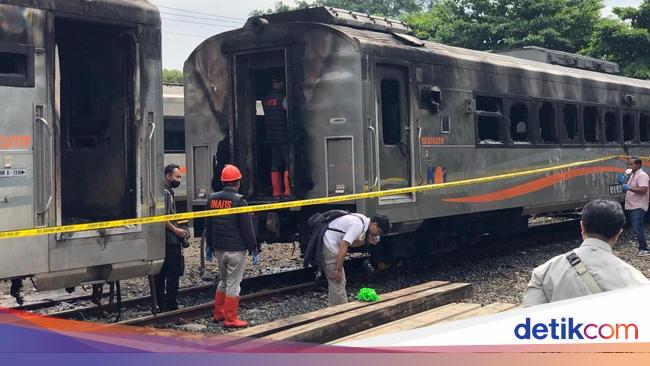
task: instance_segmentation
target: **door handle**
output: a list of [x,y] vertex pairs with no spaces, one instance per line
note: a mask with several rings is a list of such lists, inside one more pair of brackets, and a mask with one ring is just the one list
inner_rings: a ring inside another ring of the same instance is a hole
[[153,117],[153,113],[150,111],[149,116],[150,120],[148,125],[151,127],[151,130],[148,137],[149,153],[149,160],[150,166],[148,170],[148,192],[150,200],[150,204],[149,205],[150,209],[155,210],[156,206],[155,197],[153,190],[153,170],[156,166],[155,161],[155,156],[153,140],[154,135],[156,127]]
[[[53,179],[54,175],[54,163],[53,159],[54,155],[54,135],[53,130],[51,126],[46,119],[38,116],[35,120],[41,123],[45,126],[50,138],[50,179]],[[49,209],[51,205],[53,198],[53,194],[51,186],[51,182],[48,186],[49,197],[46,202],[42,209],[37,209],[36,213],[39,215],[46,213]]]
[[419,165],[418,172],[418,181],[419,181],[418,185],[419,185],[423,184],[424,180],[422,172],[422,166],[421,145],[422,129],[420,125],[420,121],[418,120],[417,119],[418,141],[418,167]]
[[375,189],[379,183],[379,178],[378,167],[375,166],[376,162],[375,163],[376,158],[375,154],[376,144],[376,130],[371,124],[370,118],[368,118],[368,128],[371,133],[372,131],[372,138],[370,142],[371,150],[371,158],[372,176],[374,179],[373,184],[368,188],[371,190]]

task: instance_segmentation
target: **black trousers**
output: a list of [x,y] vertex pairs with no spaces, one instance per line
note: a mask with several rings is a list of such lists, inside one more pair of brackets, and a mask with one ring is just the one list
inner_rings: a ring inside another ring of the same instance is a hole
[[166,232],[167,239],[166,242],[166,257],[160,273],[154,277],[158,305],[161,310],[172,310],[178,308],[177,297],[179,286],[179,280],[184,271],[184,259],[181,252],[181,245],[180,241],[169,237],[172,233]]
[[272,161],[271,172],[283,172],[289,170],[289,144],[271,144]]

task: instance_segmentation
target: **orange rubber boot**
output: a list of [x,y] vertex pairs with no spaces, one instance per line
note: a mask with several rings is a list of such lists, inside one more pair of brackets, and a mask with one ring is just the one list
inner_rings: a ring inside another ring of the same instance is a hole
[[282,194],[282,173],[280,172],[271,172],[272,193],[273,197],[280,197]]
[[225,312],[225,316],[224,327],[248,327],[248,322],[238,318],[239,297],[234,297],[226,296],[224,308]]
[[224,320],[225,318],[224,309],[225,297],[226,299],[225,293],[218,291],[216,291],[215,296],[213,319],[215,322],[219,322]]
[[290,177],[289,172],[288,170],[284,172],[284,195],[286,196],[290,196],[292,195],[290,181]]

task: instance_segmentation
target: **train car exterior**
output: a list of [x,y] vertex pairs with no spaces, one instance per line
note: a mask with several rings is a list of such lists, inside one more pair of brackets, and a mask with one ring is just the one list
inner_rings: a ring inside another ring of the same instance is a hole
[[[315,8],[249,19],[243,28],[216,35],[200,44],[185,63],[185,114],[187,122],[188,198],[194,209],[200,209],[211,189],[210,180],[214,175],[212,159],[228,159],[244,169],[243,193],[253,200],[263,200],[266,148],[263,137],[263,120],[253,107],[267,87],[269,75],[279,75],[287,81],[288,118],[292,131],[292,180],[299,197],[312,198],[440,183],[503,174],[621,154],[646,155],[650,146],[650,82],[426,42],[413,37],[402,23],[330,8]],[[474,242],[483,233],[524,230],[529,214],[577,208],[592,198],[610,196],[609,187],[626,165],[620,158],[573,169],[351,203],[342,206],[365,214],[384,213],[394,222],[393,234],[402,233],[399,239],[383,238],[392,254],[400,256],[413,251],[412,239],[424,235],[428,251],[444,250],[448,246]],[[294,225],[321,207],[306,207],[300,210],[258,216],[264,240],[287,240]],[[227,144],[229,153],[218,157],[217,146]]]
[[[163,106],[164,128],[164,165],[175,164],[179,166],[182,174],[186,176],[185,139],[185,125],[183,95],[183,86],[174,84],[163,84]],[[187,184],[184,178],[179,186],[175,191],[176,207],[178,212],[185,212],[187,206],[186,202],[187,198],[186,186]]]
[[[3,112],[0,116],[0,133],[3,141],[16,141],[0,147],[3,164],[0,177],[0,231],[140,217],[164,213],[162,182],[163,153],[161,75],[161,34],[159,12],[149,2],[141,0],[107,0],[85,1],[53,0],[38,1],[2,0],[0,4],[0,99]],[[33,276],[38,290],[69,287],[84,283],[112,281],[158,273],[164,259],[164,230],[162,224],[157,224],[1,240],[0,279]]]

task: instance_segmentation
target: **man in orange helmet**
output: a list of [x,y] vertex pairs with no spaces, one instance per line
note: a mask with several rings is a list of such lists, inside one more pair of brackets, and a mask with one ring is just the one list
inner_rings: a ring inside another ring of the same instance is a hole
[[[249,323],[238,318],[238,313],[240,286],[243,277],[246,260],[246,249],[253,255],[253,265],[259,265],[259,251],[250,213],[211,217],[207,218],[205,229],[206,241],[213,249],[219,265],[220,279],[215,295],[214,313],[213,318],[215,322],[224,320],[225,327],[246,327]],[[238,192],[242,176],[237,166],[226,164],[221,173],[221,180],[224,186],[223,190],[211,194],[208,198],[205,210],[224,209],[247,206],[247,202]]]

